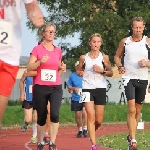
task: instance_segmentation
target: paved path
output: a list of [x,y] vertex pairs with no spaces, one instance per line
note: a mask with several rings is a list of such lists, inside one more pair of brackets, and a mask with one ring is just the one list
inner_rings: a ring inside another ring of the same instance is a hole
[[[36,150],[36,144],[31,144],[30,142],[30,138],[32,134],[31,128],[25,132],[21,132],[20,129],[7,129],[9,130],[4,129],[0,134],[0,149],[5,150]],[[73,126],[68,126],[70,127],[60,127],[56,142],[58,150],[90,150],[91,148],[91,144],[88,138],[76,138],[77,128]],[[127,132],[127,128],[126,124],[103,124],[99,130],[97,130],[96,135],[97,137],[102,136],[106,134],[111,134],[119,132]],[[110,150],[109,148],[99,147],[98,146],[98,150]],[[145,124],[145,129],[150,129],[150,124]],[[46,146],[45,145],[44,150],[48,150],[48,146]]]

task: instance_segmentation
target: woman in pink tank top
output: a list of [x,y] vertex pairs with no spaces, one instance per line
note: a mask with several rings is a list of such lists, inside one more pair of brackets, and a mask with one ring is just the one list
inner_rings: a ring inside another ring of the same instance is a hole
[[37,148],[38,150],[42,150],[44,146],[44,141],[43,141],[45,129],[46,120],[47,116],[47,104],[49,100],[50,102],[50,122],[51,120],[50,129],[50,135],[51,139],[48,144],[49,144],[49,149],[51,149],[56,150],[56,146],[55,142],[57,133],[58,132],[59,122],[59,109],[61,104],[62,96],[62,82],[60,76],[58,72],[67,70],[66,69],[66,65],[63,63],[61,63],[62,56],[62,52],[60,48],[52,44],[55,36],[56,28],[56,26],[51,24],[47,24],[49,25],[44,26],[41,33],[41,38],[42,36],[43,41],[42,43],[34,47],[31,53],[30,59],[27,67],[28,71],[37,70],[37,75],[34,79],[33,98],[37,111],[37,119],[38,117],[37,124],[38,124],[37,129],[38,129],[37,138],[38,143],[37,144]]

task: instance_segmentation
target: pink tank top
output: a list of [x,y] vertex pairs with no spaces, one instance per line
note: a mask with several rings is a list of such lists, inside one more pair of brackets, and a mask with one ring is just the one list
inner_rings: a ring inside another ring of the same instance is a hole
[[59,63],[61,61],[62,57],[62,50],[58,47],[54,46],[54,50],[50,52],[51,51],[45,50],[47,49],[43,46],[42,42],[41,44],[34,47],[31,53],[33,55],[37,58],[37,61],[41,59],[43,56],[48,55],[49,57],[48,61],[44,63],[43,63],[38,67],[36,71],[37,71],[37,76],[34,77],[34,84],[45,85],[50,85],[48,86],[55,85],[61,85],[62,83],[61,79],[58,73]]

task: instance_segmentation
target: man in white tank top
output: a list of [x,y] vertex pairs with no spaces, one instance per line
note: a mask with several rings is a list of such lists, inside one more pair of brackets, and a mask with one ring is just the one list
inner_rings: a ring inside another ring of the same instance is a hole
[[81,56],[79,60],[78,70],[79,72],[83,71],[82,90],[82,97],[81,102],[83,102],[84,103],[87,114],[87,119],[88,131],[90,139],[92,146],[91,150],[97,150],[95,132],[101,125],[103,119],[104,111],[104,107],[106,104],[106,89],[107,85],[106,80],[106,76],[111,77],[113,74],[111,66],[109,59],[109,57],[100,52],[100,48],[102,44],[102,40],[101,35],[96,33],[91,36],[89,40],[89,44],[91,48],[91,51],[86,54]]
[[8,101],[8,97],[10,96],[16,77],[19,67],[19,61],[21,50],[21,13],[22,15],[21,8],[21,2],[24,2],[28,17],[36,27],[41,27],[44,23],[43,16],[41,11],[36,0],[0,0],[0,80],[0,130],[1,128],[1,124],[3,115]]
[[[140,117],[140,113],[142,106],[142,104],[145,98],[147,85],[148,85],[148,66],[150,66],[150,63],[148,59],[148,54],[150,50],[150,39],[145,36],[143,36],[143,32],[145,27],[145,23],[142,17],[134,17],[131,24],[132,32],[132,36],[122,39],[116,52],[116,54],[114,58],[116,64],[118,68],[119,73],[122,74],[122,75],[125,91],[126,96],[128,104],[128,112],[127,123],[129,131],[129,136],[128,134],[127,139],[129,146],[129,150],[137,150],[137,142],[135,138],[136,130]],[[124,53],[124,66],[121,62],[121,58]]]

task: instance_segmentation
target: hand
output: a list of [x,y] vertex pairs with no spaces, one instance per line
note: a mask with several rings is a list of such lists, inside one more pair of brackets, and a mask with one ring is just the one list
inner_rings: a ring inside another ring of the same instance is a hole
[[22,103],[25,99],[25,96],[26,95],[22,94],[20,96],[20,100]]
[[74,90],[77,94],[79,92],[79,88],[74,88]]
[[141,59],[143,60],[138,61],[138,64],[143,67],[146,67],[147,65],[147,61],[144,60],[146,59]]
[[48,59],[49,59],[51,58],[47,55],[43,56],[40,60],[40,64],[44,63],[48,61]]
[[126,72],[125,67],[121,66],[123,67],[121,67],[118,69],[119,73],[120,74],[124,74]]
[[36,27],[40,27],[44,25],[44,21],[42,12],[41,11],[37,2],[35,1],[36,2],[32,2],[32,11],[29,12],[28,15],[29,18]]
[[66,72],[66,64],[62,61],[60,68],[63,72]]
[[83,77],[84,73],[84,71],[76,71],[77,75]]
[[73,90],[69,90],[67,91],[71,94],[73,94]]
[[103,69],[99,66],[95,64],[94,66],[93,64],[93,69],[95,72],[102,73],[104,72],[104,69]]

